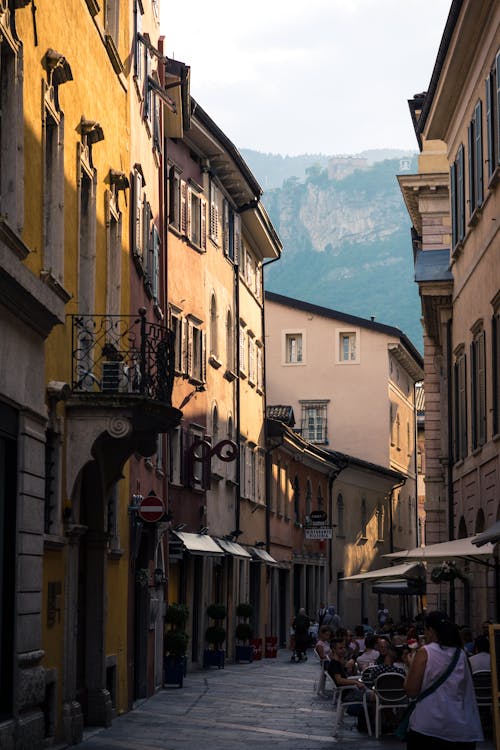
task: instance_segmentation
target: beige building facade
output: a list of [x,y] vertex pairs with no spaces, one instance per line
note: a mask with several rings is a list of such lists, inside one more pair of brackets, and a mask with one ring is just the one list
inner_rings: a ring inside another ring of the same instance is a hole
[[[499,226],[500,204],[499,183],[500,111],[496,93],[500,76],[500,9],[495,1],[452,3],[428,92],[409,102],[420,151],[418,175],[400,177],[400,185],[413,223],[416,280],[419,285],[425,329],[426,439],[426,538],[428,543],[471,536],[498,521],[500,504],[498,327],[500,304]],[[477,625],[483,619],[496,617],[497,592],[490,582],[490,567],[475,565],[457,585],[456,597],[445,583],[434,591],[432,603],[454,610],[458,619]]]

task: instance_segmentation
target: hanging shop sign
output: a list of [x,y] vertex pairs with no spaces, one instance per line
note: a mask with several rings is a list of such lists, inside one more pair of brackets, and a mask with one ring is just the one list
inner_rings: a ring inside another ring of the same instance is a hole
[[308,539],[319,540],[332,539],[332,527],[313,527],[311,528],[305,528],[305,538]]

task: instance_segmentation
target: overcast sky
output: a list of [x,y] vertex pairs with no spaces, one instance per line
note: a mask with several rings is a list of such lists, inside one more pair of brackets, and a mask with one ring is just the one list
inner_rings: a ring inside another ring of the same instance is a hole
[[451,0],[255,0],[243,3],[233,0],[192,0],[175,3],[163,0],[161,32],[164,36],[166,54],[191,66],[191,94],[237,147],[290,155],[307,153],[352,154],[371,148],[397,148],[417,150],[406,99],[427,89],[450,6]]

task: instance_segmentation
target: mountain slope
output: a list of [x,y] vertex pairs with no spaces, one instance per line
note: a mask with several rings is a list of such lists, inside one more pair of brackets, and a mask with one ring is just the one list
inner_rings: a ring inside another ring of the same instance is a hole
[[[410,221],[403,202],[396,177],[402,165],[401,159],[389,159],[371,164],[366,160],[354,161],[344,158],[327,162],[326,168],[316,162],[305,168],[305,178],[288,177],[282,186],[265,192],[264,203],[284,245],[281,261],[271,265],[265,272],[266,288],[271,291],[367,318],[374,316],[377,321],[398,327],[422,350],[422,337],[418,291],[413,279],[413,261],[410,236]],[[416,172],[416,163],[408,160],[402,166]],[[259,172],[255,171],[256,179],[261,180]]]

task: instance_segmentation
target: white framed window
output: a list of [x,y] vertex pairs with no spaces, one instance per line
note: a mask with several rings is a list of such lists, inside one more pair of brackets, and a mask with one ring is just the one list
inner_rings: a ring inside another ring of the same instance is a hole
[[283,333],[284,355],[283,360],[285,364],[289,365],[304,364],[305,357],[304,356],[304,341],[305,335],[301,332],[293,331],[295,332],[285,332]]
[[301,426],[301,434],[304,439],[314,443],[318,443],[327,444],[327,407],[330,400],[319,400],[313,401],[299,400],[302,407]]
[[336,332],[337,344],[337,362],[343,364],[348,364],[359,363],[359,346],[360,334],[359,329],[342,330],[338,329]]
[[252,385],[256,385],[256,371],[255,340],[253,334],[250,332],[248,332],[247,340],[248,348],[248,377],[249,381]]
[[187,322],[187,371],[189,379],[197,383],[201,383],[205,382],[205,333],[200,327],[201,323],[188,315]]
[[178,485],[182,485],[182,465],[183,443],[183,435],[182,428],[179,426],[169,432],[168,441],[169,439],[169,479],[171,484]]
[[247,372],[247,355],[246,336],[245,325],[243,321],[240,321],[239,334],[239,361],[240,375],[246,378]]

